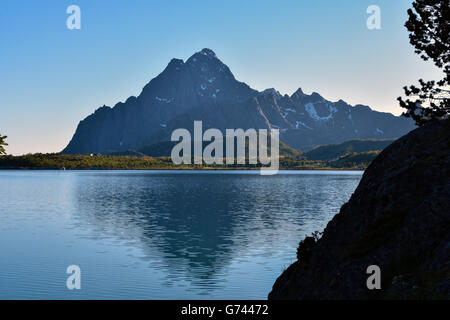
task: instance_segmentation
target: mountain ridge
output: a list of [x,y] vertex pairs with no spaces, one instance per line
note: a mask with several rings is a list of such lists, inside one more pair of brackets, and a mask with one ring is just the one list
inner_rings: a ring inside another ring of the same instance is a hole
[[180,59],[172,59],[163,71],[145,85],[137,97],[131,96],[124,102],[119,102],[113,107],[102,106],[80,122],[74,135],[68,145],[62,152],[71,154],[120,152],[132,149],[136,150],[159,142],[170,141],[170,133],[177,128],[192,130],[193,120],[202,120],[204,129],[217,128],[223,131],[228,128],[280,129],[280,141],[293,148],[306,151],[319,144],[334,144],[353,139],[379,139],[396,138],[413,129],[415,125],[408,119],[396,117],[391,114],[374,111],[369,107],[361,105],[352,106],[341,100],[334,102],[324,99],[319,93],[305,94],[300,88],[290,96],[281,94],[273,88],[259,92],[243,82],[237,81],[229,67],[222,62],[212,50],[205,48],[184,61]]
[[369,139],[364,140],[352,140],[346,141],[342,143],[334,145],[324,145],[318,146],[314,148],[303,155],[309,160],[329,160],[336,159],[351,153],[357,153],[375,151],[380,151],[384,149],[389,145],[395,141],[394,139],[385,139],[381,140]]

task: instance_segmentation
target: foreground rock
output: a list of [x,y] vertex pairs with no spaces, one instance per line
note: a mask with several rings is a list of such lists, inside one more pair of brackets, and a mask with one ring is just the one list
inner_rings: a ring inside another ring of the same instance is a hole
[[[421,299],[450,298],[450,121],[446,121],[427,125],[413,131],[398,140],[382,152],[372,163],[366,171],[354,194],[327,226],[321,239],[316,241],[310,238],[302,244],[298,254],[300,260],[291,265],[277,280],[268,299],[368,299],[372,298],[391,299]],[[381,270],[381,290],[368,290],[366,283],[369,276],[366,272],[369,265],[378,265]]]

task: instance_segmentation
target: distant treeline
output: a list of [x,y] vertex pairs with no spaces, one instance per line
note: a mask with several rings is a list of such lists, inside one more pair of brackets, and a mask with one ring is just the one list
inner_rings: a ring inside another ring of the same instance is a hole
[[[20,156],[5,155],[0,157],[0,169],[50,169],[85,170],[89,169],[96,170],[127,170],[174,169],[253,169],[261,168],[260,164],[245,164],[222,165],[218,164],[208,165],[174,165],[169,156],[150,156],[144,152],[130,151],[104,155],[100,154],[78,155],[73,155],[57,153],[47,154],[31,154]],[[316,169],[365,169],[380,152],[394,140],[354,140],[335,145],[320,146],[308,152],[303,153],[288,146],[280,143],[280,169],[295,169],[299,170]]]
[[[95,170],[129,170],[170,169],[249,169],[262,167],[259,165],[244,164],[222,165],[217,164],[211,165],[174,165],[169,157],[160,157],[156,158],[144,156],[122,156],[100,155],[77,155],[55,154],[28,154],[30,155],[16,156],[7,155],[0,157],[0,169],[40,169]],[[331,169],[335,168],[346,169],[362,169],[366,168],[377,154],[377,152],[371,153],[346,155],[337,161],[321,161],[292,158],[284,156],[280,156],[280,169]]]

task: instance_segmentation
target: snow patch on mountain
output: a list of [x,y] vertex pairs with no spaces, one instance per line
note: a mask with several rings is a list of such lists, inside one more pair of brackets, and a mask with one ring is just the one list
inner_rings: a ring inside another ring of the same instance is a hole
[[328,104],[329,111],[330,113],[328,116],[324,117],[320,117],[317,113],[317,112],[313,103],[307,103],[305,106],[305,110],[306,110],[310,117],[316,121],[325,121],[330,120],[333,116],[333,114],[337,112],[337,110],[335,106],[331,104]]
[[297,128],[298,130],[300,125],[308,129],[312,130],[314,129],[308,126],[304,123],[300,121],[296,121],[295,128],[296,126],[296,130]]
[[332,113],[336,113],[338,111],[336,107],[335,108],[334,104],[329,104],[328,106],[331,114]]
[[155,98],[156,100],[161,102],[170,103],[174,101],[174,98],[161,98],[157,96]]

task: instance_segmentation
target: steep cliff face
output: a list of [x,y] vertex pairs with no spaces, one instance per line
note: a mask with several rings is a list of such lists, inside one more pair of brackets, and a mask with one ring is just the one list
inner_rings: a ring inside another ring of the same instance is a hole
[[[321,239],[316,242],[310,238],[303,245],[299,252],[300,260],[291,265],[277,280],[268,298],[273,299],[319,299],[422,298],[450,298],[450,119],[437,123],[429,124],[413,131],[396,141],[382,152],[372,163],[366,171],[354,194],[327,226]],[[381,271],[381,290],[368,290],[366,283],[369,276],[366,272],[369,265],[378,265]]]

